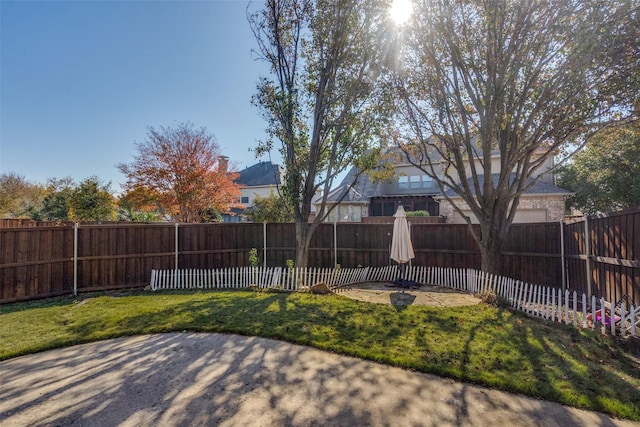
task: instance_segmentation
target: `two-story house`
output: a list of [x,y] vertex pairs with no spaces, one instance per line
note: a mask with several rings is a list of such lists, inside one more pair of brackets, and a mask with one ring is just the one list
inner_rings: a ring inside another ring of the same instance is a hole
[[[327,204],[331,205],[341,201],[328,216],[327,221],[332,222],[361,222],[363,217],[374,216],[392,216],[399,205],[403,205],[406,211],[428,211],[431,216],[439,216],[439,205],[435,198],[440,192],[434,182],[412,165],[394,164],[395,173],[393,177],[386,181],[374,181],[366,174],[361,174],[355,186],[349,189],[358,172],[356,168],[352,168],[347,174],[339,186],[331,191],[327,197]],[[348,191],[347,195],[340,201],[343,194]]]
[[238,176],[234,182],[240,185],[241,194],[239,200],[243,207],[232,208],[230,213],[223,215],[223,222],[241,222],[243,217],[242,215],[246,210],[251,208],[256,197],[268,197],[272,192],[277,195],[277,190],[283,181],[283,170],[279,165],[268,162],[259,162],[238,172]]
[[242,186],[240,201],[247,208],[253,207],[253,202],[257,196],[262,197],[267,197],[272,193],[277,194],[278,187],[282,184],[284,171],[280,165],[274,164],[269,161],[263,161],[250,166],[239,172],[239,177],[234,181]]
[[[371,180],[367,174],[362,174],[355,185],[349,190],[357,174],[356,168],[349,171],[340,185],[329,193],[327,200],[329,204],[338,202],[343,194],[348,193],[330,215],[326,221],[343,221],[358,222],[368,216],[392,216],[398,205],[403,205],[406,211],[428,211],[431,216],[442,216],[450,223],[463,223],[463,219],[448,202],[433,179],[407,161],[405,155],[396,149],[388,149],[383,161],[392,163],[395,172],[392,178],[385,182]],[[540,170],[543,171],[538,180],[521,196],[514,222],[536,222],[559,221],[564,218],[564,203],[570,192],[555,185],[553,174],[548,172],[554,165],[551,157]],[[462,201],[460,197],[450,191],[446,194],[473,219],[471,212]],[[498,151],[492,156],[493,170],[499,170],[500,160]]]

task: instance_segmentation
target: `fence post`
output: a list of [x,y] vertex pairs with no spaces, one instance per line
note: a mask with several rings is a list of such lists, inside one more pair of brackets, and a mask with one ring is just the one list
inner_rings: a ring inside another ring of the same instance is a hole
[[74,243],[73,266],[74,270],[73,275],[73,295],[77,297],[77,290],[78,268],[78,244],[79,224],[76,222],[74,225]]
[[267,223],[265,220],[263,223],[263,265],[266,269],[267,265],[267,233]]
[[587,290],[589,296],[593,294],[592,289],[591,268],[590,263],[590,243],[588,221],[588,216],[585,216],[585,248],[586,256],[585,260],[586,270]]
[[[411,223],[409,220],[408,222],[409,238],[410,242],[413,242],[412,233]],[[410,258],[408,263],[409,265],[410,268],[412,264],[411,258]]]
[[333,223],[334,239],[334,268],[336,268],[338,263],[337,262],[337,222],[335,222]]
[[178,232],[179,224],[175,222],[175,269],[177,273],[177,271],[179,266],[178,261],[179,252],[178,248],[179,240],[179,236]]
[[567,286],[566,281],[566,276],[565,255],[564,232],[564,221],[560,219],[560,233],[561,255],[561,263],[562,285],[562,290],[565,291]]

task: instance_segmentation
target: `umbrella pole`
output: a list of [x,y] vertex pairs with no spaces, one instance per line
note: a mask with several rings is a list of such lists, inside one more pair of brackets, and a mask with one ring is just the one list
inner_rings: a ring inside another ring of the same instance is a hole
[[[398,265],[398,269],[400,273],[400,280],[404,280],[404,276],[406,265],[403,263],[399,263]],[[404,293],[405,289],[404,288],[404,284],[403,282],[399,282],[401,287],[400,293]]]
[[[412,240],[412,224],[409,220],[408,222],[409,235],[410,243]],[[411,268],[411,263],[412,261],[410,257],[409,262],[409,268]]]

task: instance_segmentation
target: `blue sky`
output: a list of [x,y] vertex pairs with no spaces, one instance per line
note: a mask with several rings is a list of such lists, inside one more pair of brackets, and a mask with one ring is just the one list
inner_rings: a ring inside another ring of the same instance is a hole
[[216,136],[222,152],[241,169],[258,161],[249,149],[264,137],[266,124],[250,101],[260,75],[266,75],[269,70],[250,53],[256,42],[246,20],[247,1],[14,1],[0,0],[0,173],[16,172],[31,181],[43,183],[49,178],[70,176],[79,181],[93,175],[112,183],[112,190],[119,191],[124,178],[116,169],[116,163],[132,161],[136,142],[144,142],[148,127],[168,126],[187,121],[206,128]]

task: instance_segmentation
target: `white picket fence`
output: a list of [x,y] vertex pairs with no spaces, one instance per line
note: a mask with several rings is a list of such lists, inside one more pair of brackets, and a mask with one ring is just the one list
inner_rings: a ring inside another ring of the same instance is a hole
[[372,267],[342,269],[326,268],[314,268],[248,267],[220,269],[152,270],[150,286],[152,290],[169,289],[205,289],[246,288],[252,286],[260,288],[275,288],[291,291],[304,290],[317,283],[326,283],[331,289],[363,282],[389,282],[399,278],[423,284],[439,285],[479,295],[493,293],[502,299],[512,308],[540,318],[586,328],[600,328],[604,334],[640,336],[640,306],[631,305],[628,310],[624,303],[618,307],[605,300],[572,291],[551,287],[530,284],[502,276],[492,275],[478,270],[434,267],[408,267],[401,276],[396,266]]
[[[314,284],[322,282],[333,288],[367,281],[370,268],[337,269],[329,268],[296,268],[290,269],[278,267],[240,267],[226,269],[204,270],[197,269],[177,270],[152,270],[151,285],[151,290],[166,289],[205,289],[244,288],[255,286],[259,288],[275,288],[292,291],[307,289]],[[391,277],[391,271],[387,276]]]

